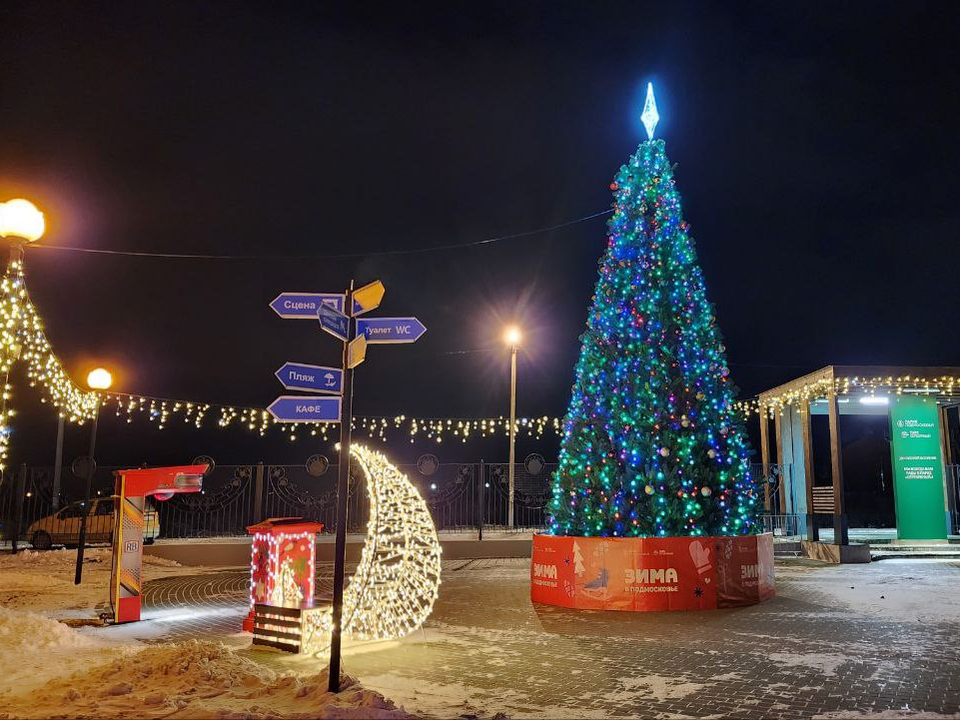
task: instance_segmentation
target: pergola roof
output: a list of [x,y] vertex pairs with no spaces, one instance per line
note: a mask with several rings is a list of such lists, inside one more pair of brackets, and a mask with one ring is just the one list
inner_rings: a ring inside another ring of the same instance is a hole
[[771,408],[813,400],[829,396],[831,388],[838,395],[855,393],[865,395],[873,394],[877,391],[889,391],[900,394],[906,391],[948,397],[954,397],[960,394],[960,367],[879,366],[862,366],[830,365],[760,393],[758,399],[761,408]]

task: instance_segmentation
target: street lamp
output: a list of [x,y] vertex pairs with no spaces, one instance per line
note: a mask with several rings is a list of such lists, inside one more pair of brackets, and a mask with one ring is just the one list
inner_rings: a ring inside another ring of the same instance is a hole
[[[91,425],[90,442],[86,465],[87,475],[85,498],[82,508],[77,557],[75,572],[75,584],[80,584],[82,579],[82,566],[86,536],[87,517],[89,512],[93,476],[96,468],[94,457],[100,404],[99,394]],[[113,380],[112,374],[106,368],[98,367],[89,372],[87,378],[88,387],[95,391],[106,391],[112,386]]]
[[44,216],[33,203],[24,199],[14,199],[0,204],[0,237],[9,238],[13,240],[11,247],[11,260],[19,260],[23,242],[34,242],[43,235],[45,228]]
[[510,407],[508,485],[508,527],[513,528],[515,523],[514,519],[515,511],[515,451],[516,429],[516,391],[517,369],[517,353],[522,336],[518,326],[509,326],[504,333],[504,341],[510,347],[511,353]]

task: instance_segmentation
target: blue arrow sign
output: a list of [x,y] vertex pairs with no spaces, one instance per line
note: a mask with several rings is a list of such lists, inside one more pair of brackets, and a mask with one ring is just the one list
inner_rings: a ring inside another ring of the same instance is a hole
[[339,368],[312,365],[300,363],[288,362],[276,371],[275,375],[286,389],[320,392],[338,394],[342,393],[343,371]]
[[348,340],[349,324],[349,319],[346,315],[334,308],[325,304],[321,304],[317,312],[321,327],[326,331],[344,341]]
[[344,295],[335,293],[312,293],[286,292],[277,296],[269,305],[280,317],[287,319],[315,319],[322,304],[330,306],[341,312],[344,305]]
[[295,396],[281,396],[268,406],[267,410],[280,422],[338,422],[340,418],[341,404],[341,398],[329,396],[319,397]]
[[370,344],[399,344],[416,342],[426,331],[425,327],[416,317],[396,318],[388,318],[361,318],[357,320],[357,332],[364,335]]

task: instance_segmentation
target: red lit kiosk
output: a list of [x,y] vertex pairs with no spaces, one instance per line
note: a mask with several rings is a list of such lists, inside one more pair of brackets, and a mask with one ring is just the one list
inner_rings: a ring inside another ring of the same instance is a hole
[[116,506],[114,518],[113,555],[110,595],[114,623],[126,623],[140,620],[142,583],[142,554],[145,498],[151,495],[159,500],[166,500],[178,493],[200,492],[203,475],[208,471],[208,464],[121,470],[115,472],[115,484]]
[[250,611],[243,623],[243,630],[253,632],[255,627],[255,609],[257,605],[280,607],[311,607],[314,599],[315,581],[315,536],[322,530],[323,524],[299,517],[269,518],[246,529],[252,534],[251,558]]

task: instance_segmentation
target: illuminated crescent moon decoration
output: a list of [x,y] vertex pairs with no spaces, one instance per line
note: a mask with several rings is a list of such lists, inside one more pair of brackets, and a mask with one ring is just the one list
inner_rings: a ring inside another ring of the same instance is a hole
[[[361,639],[386,639],[402,637],[419,628],[429,615],[437,597],[441,571],[441,549],[433,521],[425,502],[409,479],[381,453],[360,445],[352,445],[351,454],[359,463],[367,482],[370,506],[367,534],[359,565],[344,592],[343,622],[344,634]],[[327,610],[312,623],[309,646],[314,652],[328,646],[332,610]]]

